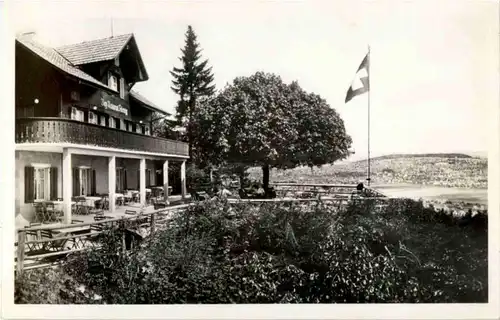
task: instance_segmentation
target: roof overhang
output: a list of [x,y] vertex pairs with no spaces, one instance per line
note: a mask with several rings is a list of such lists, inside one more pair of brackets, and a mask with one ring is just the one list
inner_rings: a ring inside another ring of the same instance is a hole
[[154,112],[160,113],[166,116],[170,116],[171,114],[161,109],[152,103],[153,102],[146,101],[142,98],[144,97],[139,97],[137,93],[131,91],[129,97],[140,104],[142,106]]
[[133,83],[138,82],[147,81],[149,78],[149,76],[146,69],[136,41],[134,36],[132,35],[128,41],[124,46],[117,56],[117,57],[121,57],[123,55],[128,55],[134,63],[136,68],[136,78],[131,79]]
[[[37,58],[52,66],[56,70],[61,73],[64,77],[75,80],[79,83],[98,89],[105,90],[112,93],[117,93],[107,86],[101,83],[97,80],[93,81],[90,81],[74,74],[72,74],[55,63],[52,62],[43,57],[25,44],[17,39],[16,38],[15,43],[23,48],[27,51],[32,55]],[[73,66],[69,65],[69,67],[74,68]]]

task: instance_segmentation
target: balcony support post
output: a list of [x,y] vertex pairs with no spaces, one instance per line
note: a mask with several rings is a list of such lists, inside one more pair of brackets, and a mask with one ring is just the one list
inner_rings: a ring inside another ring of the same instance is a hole
[[108,181],[109,203],[109,209],[110,213],[115,213],[116,203],[115,191],[116,187],[116,156],[111,156],[109,157],[108,158]]
[[62,176],[63,188],[63,204],[64,224],[71,224],[72,218],[72,188],[73,188],[72,184],[73,180],[72,173],[72,154],[68,148],[64,148],[63,151]]
[[146,175],[145,177],[146,169],[146,159],[141,157],[140,162],[140,169],[139,167],[140,173],[140,185],[140,202],[141,206],[145,206],[146,204]]
[[181,184],[182,200],[184,201],[186,198],[186,160],[183,160],[181,166]]
[[167,159],[163,164],[163,181],[164,193],[164,197],[166,205],[169,205],[169,179],[168,175],[169,171],[169,162]]

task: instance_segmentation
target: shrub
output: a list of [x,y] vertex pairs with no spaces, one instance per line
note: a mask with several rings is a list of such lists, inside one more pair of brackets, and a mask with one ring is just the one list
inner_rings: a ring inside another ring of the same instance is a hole
[[[321,202],[302,204],[295,203],[231,204],[224,200],[211,200],[199,203],[174,216],[165,230],[158,230],[154,236],[126,251],[122,251],[121,234],[126,226],[107,230],[101,237],[101,250],[75,254],[66,263],[64,269],[45,274],[27,272],[16,284],[17,301],[37,303],[95,303],[89,297],[75,294],[69,295],[62,289],[63,283],[82,284],[89,291],[103,297],[99,302],[133,304],[208,303],[310,303],[377,302],[487,302],[487,235],[482,228],[460,225],[458,217],[443,223],[439,214],[433,216],[421,203],[410,200],[391,201],[387,207],[380,207],[374,202],[353,202],[343,209],[335,208]],[[477,225],[487,224],[486,218],[479,218]]]

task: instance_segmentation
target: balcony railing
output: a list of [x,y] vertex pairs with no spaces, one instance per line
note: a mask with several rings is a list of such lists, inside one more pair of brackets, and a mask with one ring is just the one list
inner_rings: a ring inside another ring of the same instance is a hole
[[146,152],[167,154],[181,156],[189,156],[188,145],[182,142],[135,133],[78,121],[61,118],[22,118],[16,120],[15,143],[69,143],[103,147],[115,148]]

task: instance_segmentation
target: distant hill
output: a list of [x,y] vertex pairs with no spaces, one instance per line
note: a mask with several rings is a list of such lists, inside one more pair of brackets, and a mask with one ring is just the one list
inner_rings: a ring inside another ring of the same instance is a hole
[[[483,189],[487,188],[488,161],[487,157],[479,157],[464,153],[427,153],[425,154],[393,154],[373,158],[371,162],[371,181],[375,184],[388,184],[395,185],[406,184],[464,188],[472,188]],[[340,162],[335,164],[312,168],[306,167],[299,167],[287,170],[281,170],[273,169],[270,176],[271,182],[320,183],[354,184],[366,180],[367,170],[367,160],[362,160]],[[249,170],[253,179],[260,180],[262,175],[260,167]]]
[[[462,159],[473,158],[473,156],[468,154],[460,153],[426,153],[422,154],[393,154],[375,157],[370,159],[373,161],[376,160],[385,160],[405,158],[442,158],[449,159],[460,158]],[[367,160],[365,159],[361,160],[354,161],[357,162],[364,162]]]

